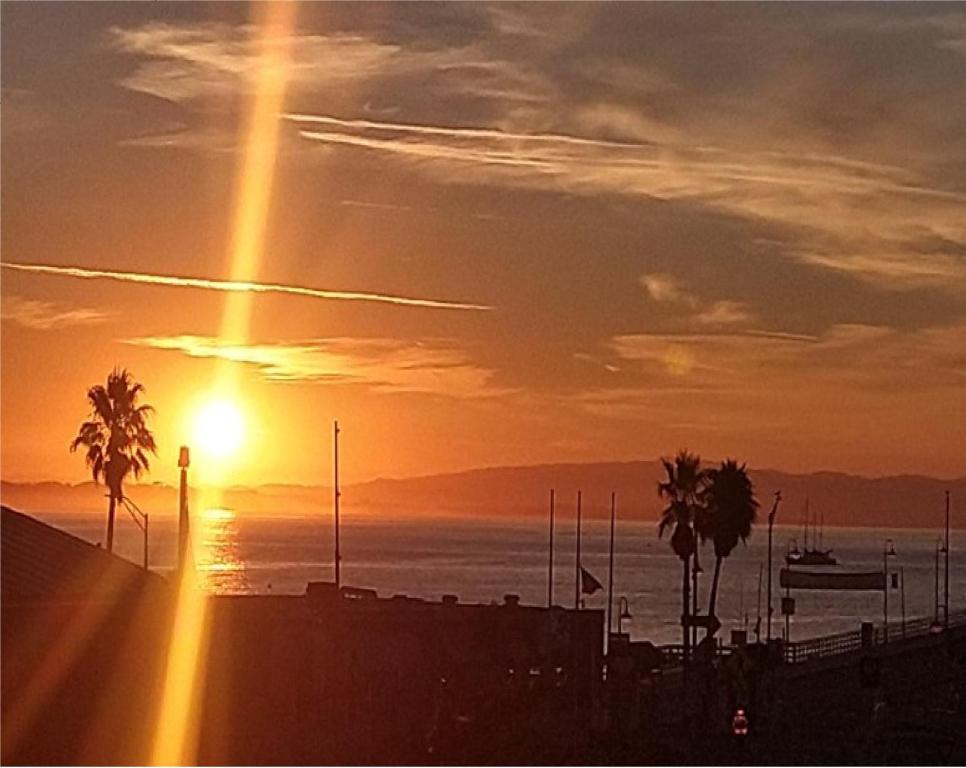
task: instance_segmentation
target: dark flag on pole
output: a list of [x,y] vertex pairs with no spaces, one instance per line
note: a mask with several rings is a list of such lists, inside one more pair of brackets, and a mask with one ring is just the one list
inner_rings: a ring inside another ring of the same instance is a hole
[[591,595],[603,588],[602,585],[588,570],[581,566],[580,568],[581,582],[581,592],[587,595]]

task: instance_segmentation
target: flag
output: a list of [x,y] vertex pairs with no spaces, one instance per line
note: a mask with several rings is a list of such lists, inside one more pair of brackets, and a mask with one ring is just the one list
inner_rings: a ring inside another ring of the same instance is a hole
[[601,583],[587,570],[581,566],[580,570],[581,582],[581,592],[587,595],[591,595],[603,588]]

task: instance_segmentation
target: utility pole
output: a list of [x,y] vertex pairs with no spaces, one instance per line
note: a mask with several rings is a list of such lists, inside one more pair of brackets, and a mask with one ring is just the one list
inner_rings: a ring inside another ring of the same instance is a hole
[[775,497],[772,509],[768,516],[768,549],[767,598],[767,642],[770,643],[772,635],[772,617],[773,613],[772,596],[772,563],[773,541],[773,529],[778,506],[781,499],[781,492],[780,490],[775,493]]
[[950,492],[948,489],[945,494],[945,536],[944,559],[944,628],[948,630],[949,616],[949,580],[950,576],[949,572],[950,538]]
[[338,591],[341,587],[341,564],[340,541],[340,500],[341,492],[339,486],[339,436],[340,430],[337,419],[334,423],[334,570],[335,586]]
[[554,550],[554,537],[555,491],[551,488],[550,493],[549,526],[549,548],[548,571],[548,590],[547,607],[551,609],[553,602],[553,586]]

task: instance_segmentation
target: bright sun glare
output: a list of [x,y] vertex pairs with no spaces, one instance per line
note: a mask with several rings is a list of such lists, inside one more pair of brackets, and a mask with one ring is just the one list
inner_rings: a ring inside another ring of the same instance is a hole
[[244,421],[240,410],[236,404],[228,400],[221,399],[208,402],[201,407],[195,418],[193,443],[204,456],[216,459],[223,459],[233,456],[240,448],[244,435]]

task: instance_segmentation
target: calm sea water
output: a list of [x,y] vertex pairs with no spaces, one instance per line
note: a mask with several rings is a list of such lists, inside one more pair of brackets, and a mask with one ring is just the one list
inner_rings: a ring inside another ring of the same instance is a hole
[[[443,519],[377,520],[347,514],[342,527],[343,584],[373,588],[385,597],[401,593],[433,599],[450,592],[466,602],[502,601],[504,594],[517,593],[525,604],[546,604],[548,560],[546,520]],[[261,518],[238,511],[218,509],[204,512],[193,520],[197,559],[211,590],[220,593],[302,593],[308,580],[332,580],[332,526],[330,518]],[[679,642],[681,568],[666,539],[658,540],[653,522],[618,521],[614,579],[615,613],[618,598],[626,595],[633,618],[623,624],[635,639]],[[832,547],[842,570],[881,570],[884,539],[892,537],[897,555],[889,558],[890,570],[903,571],[905,612],[909,619],[934,615],[934,559],[938,530],[829,529],[824,536],[825,547]],[[882,592],[800,592],[796,592],[797,611],[791,623],[792,639],[857,629],[861,620],[883,621]],[[717,611],[726,631],[745,627],[753,632],[758,608],[759,569],[766,562],[767,536],[763,526],[724,563]],[[596,520],[583,522],[582,563],[606,588],[585,600],[587,608],[603,608],[606,604],[609,522]],[[572,607],[574,598],[575,522],[557,517],[554,602]],[[954,533],[950,562],[951,610],[966,609],[966,532]],[[169,518],[151,522],[151,566],[165,573],[174,563],[175,522]],[[38,513],[39,517],[93,542],[103,539],[103,517]],[[801,534],[797,529],[775,526],[774,551],[775,635],[780,637],[784,623],[779,614],[778,572],[788,539]],[[117,553],[141,562],[141,534],[130,520],[120,519],[117,537]],[[705,607],[713,562],[712,550],[705,548],[702,553],[706,573],[700,581],[700,604]],[[890,591],[890,620],[899,621],[902,611],[903,589]]]

